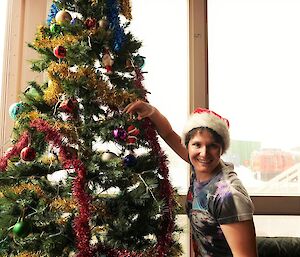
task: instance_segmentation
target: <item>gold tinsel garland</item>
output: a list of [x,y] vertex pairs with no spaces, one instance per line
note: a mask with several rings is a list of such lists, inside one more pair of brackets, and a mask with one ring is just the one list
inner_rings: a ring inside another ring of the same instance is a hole
[[47,257],[47,255],[43,255],[40,253],[36,253],[25,251],[15,256],[16,257]]
[[55,199],[50,205],[51,208],[65,212],[70,212],[76,209],[77,209],[77,207],[76,203],[74,199],[70,199],[62,198],[59,197]]
[[14,193],[18,195],[20,195],[26,190],[35,192],[39,197],[43,197],[44,195],[44,193],[40,186],[32,184],[28,183],[30,184],[21,184],[17,186],[12,187],[11,190]]
[[47,28],[44,26],[40,26],[36,34],[36,37],[33,43],[33,46],[43,49],[48,48],[52,49],[60,45],[71,45],[76,43],[82,39],[82,36],[80,35],[76,36],[72,35],[69,34],[53,38],[47,37],[45,37],[46,32],[45,34],[44,30]]
[[[69,80],[80,81],[83,77],[86,81],[86,86],[96,91],[96,95],[99,99],[100,102],[104,105],[112,106],[116,107],[120,109],[124,107],[124,103],[134,102],[138,97],[134,94],[129,93],[125,90],[117,90],[113,88],[108,86],[108,84],[99,78],[97,76],[93,68],[83,67],[78,67],[76,72],[70,70],[68,65],[64,62],[60,63],[53,62],[49,65],[48,72],[48,76],[53,80],[59,79],[64,80]],[[50,94],[51,93],[47,94],[47,99],[53,99],[58,96],[56,95],[51,96]]]
[[48,87],[47,88],[44,92],[43,98],[46,103],[51,106],[55,105],[57,102],[61,93],[63,92],[63,90],[55,78],[49,73],[48,72],[48,76],[50,79],[48,83]]
[[21,113],[20,116],[21,119],[28,118],[30,119],[28,120],[33,120],[39,118],[42,114],[40,112],[34,111],[32,111],[28,113]]
[[126,19],[130,20],[132,19],[131,6],[130,0],[120,0],[121,9],[121,13],[126,17]]
[[77,132],[76,134],[76,129],[74,125],[70,123],[64,122],[55,122],[53,126],[53,128],[57,130],[63,135],[67,135],[69,142],[72,143],[72,142],[75,143],[79,141]]

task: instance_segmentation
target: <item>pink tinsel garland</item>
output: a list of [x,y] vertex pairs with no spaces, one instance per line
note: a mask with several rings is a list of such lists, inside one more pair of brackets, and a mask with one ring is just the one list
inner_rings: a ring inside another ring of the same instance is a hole
[[81,160],[80,160],[75,157],[71,159],[67,159],[67,148],[63,145],[61,136],[58,131],[50,126],[45,120],[39,119],[34,119],[30,124],[31,127],[37,129],[37,131],[45,133],[47,142],[51,143],[60,149],[61,159],[62,157],[62,163],[65,169],[75,169],[77,175],[73,182],[72,188],[72,192],[73,196],[77,202],[79,207],[79,214],[74,220],[73,226],[76,238],[76,244],[78,251],[77,257],[92,257],[92,251],[90,247],[90,240],[91,234],[89,226],[90,214],[90,198],[85,190],[86,178],[85,180],[86,171],[84,165]]

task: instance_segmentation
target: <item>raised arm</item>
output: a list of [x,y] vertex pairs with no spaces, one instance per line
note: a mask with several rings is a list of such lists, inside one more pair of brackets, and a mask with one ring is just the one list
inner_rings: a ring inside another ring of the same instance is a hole
[[137,118],[140,120],[147,117],[152,121],[156,128],[158,133],[169,146],[185,161],[189,162],[187,150],[181,142],[180,136],[173,130],[171,125],[166,117],[161,114],[157,109],[148,103],[139,100],[130,104],[125,107],[124,112],[132,114],[136,113],[138,116]]

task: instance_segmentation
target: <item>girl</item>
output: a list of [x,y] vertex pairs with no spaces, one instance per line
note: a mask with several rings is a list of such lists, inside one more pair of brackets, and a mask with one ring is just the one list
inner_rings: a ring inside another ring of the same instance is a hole
[[237,177],[232,164],[226,163],[220,158],[224,154],[229,147],[230,140],[229,131],[229,121],[212,111],[205,109],[197,108],[189,118],[185,126],[182,138],[173,130],[169,122],[158,110],[148,103],[139,100],[128,105],[123,111],[130,114],[137,114],[139,120],[148,116],[156,127],[159,134],[164,140],[182,159],[191,164],[192,170],[191,182],[187,196],[186,210],[191,224],[194,251],[196,257],[257,257],[256,237],[253,219],[253,204],[241,182]]

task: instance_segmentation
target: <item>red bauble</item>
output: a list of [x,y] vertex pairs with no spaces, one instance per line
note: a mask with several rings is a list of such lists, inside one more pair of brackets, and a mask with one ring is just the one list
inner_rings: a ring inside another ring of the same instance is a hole
[[106,68],[106,73],[111,74],[112,72],[112,66],[108,65],[104,67]]
[[128,134],[133,135],[131,136],[135,136],[139,135],[140,132],[139,129],[137,129],[134,125],[130,125],[127,129]]
[[53,51],[54,55],[58,58],[65,58],[66,56],[66,51],[65,47],[61,46],[58,46],[54,48]]
[[88,29],[92,29],[92,28],[96,27],[97,23],[96,19],[92,18],[88,18],[85,20],[85,24]]
[[36,156],[36,152],[34,148],[30,147],[26,147],[24,148],[23,148],[20,154],[21,159],[25,161],[32,161],[34,160]]
[[73,113],[76,108],[77,108],[77,101],[72,99],[68,99],[64,100],[60,105],[59,108],[65,112],[68,113]]

